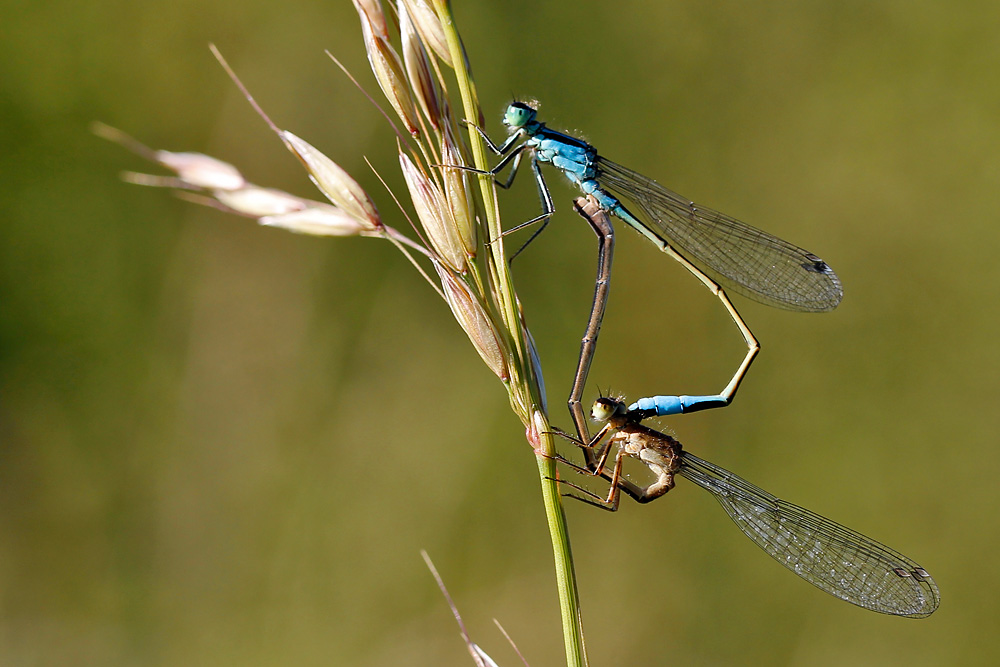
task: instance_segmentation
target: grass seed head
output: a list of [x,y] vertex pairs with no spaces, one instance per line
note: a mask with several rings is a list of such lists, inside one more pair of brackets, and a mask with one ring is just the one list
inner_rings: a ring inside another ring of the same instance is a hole
[[359,11],[363,32],[365,47],[372,70],[381,89],[410,134],[416,137],[420,135],[415,110],[408,83],[399,57],[386,38],[377,35],[365,11]]
[[175,172],[182,181],[194,187],[218,190],[235,190],[243,187],[246,183],[245,179],[233,165],[200,153],[193,153],[189,152],[177,153],[159,150],[155,152],[154,159],[163,166]]
[[442,114],[443,105],[439,86],[431,69],[428,55],[407,10],[404,2],[400,1],[399,8],[400,30],[404,64],[416,98],[428,121],[435,130],[439,130],[446,121]]
[[301,210],[306,207],[305,201],[299,198],[279,190],[249,184],[237,190],[216,190],[211,193],[221,203],[236,212],[251,217],[258,218],[264,216],[279,215]]
[[297,233],[318,236],[355,236],[374,229],[338,208],[317,202],[307,208],[300,210],[278,215],[263,216],[258,220],[261,225],[280,228]]
[[319,189],[335,204],[362,223],[378,228],[382,223],[374,203],[363,188],[341,167],[315,148],[290,132],[282,131],[282,137],[288,146],[300,159],[306,167],[310,177]]
[[362,14],[367,18],[376,34],[385,39],[389,38],[388,25],[381,4],[379,0],[353,0],[357,11]]
[[450,50],[438,15],[426,0],[401,0],[401,4],[405,4],[414,23],[423,40],[434,52],[440,59],[450,67],[453,67]]
[[[474,214],[469,202],[473,201],[468,189],[467,172],[457,169],[442,169],[442,177],[447,203],[453,215],[456,231],[467,254],[470,258],[475,257],[477,248],[477,233]],[[464,165],[461,154],[447,127],[442,138],[441,153],[442,163],[448,165]]]
[[458,273],[464,273],[466,268],[466,255],[465,248],[459,237],[450,206],[439,186],[428,178],[413,162],[407,154],[401,152],[399,156],[402,171],[419,220],[426,233],[431,246],[449,268]]
[[435,267],[438,272],[446,299],[455,316],[485,363],[505,383],[510,376],[507,370],[508,356],[501,345],[499,334],[492,320],[484,307],[462,279],[449,270],[446,266],[436,262]]

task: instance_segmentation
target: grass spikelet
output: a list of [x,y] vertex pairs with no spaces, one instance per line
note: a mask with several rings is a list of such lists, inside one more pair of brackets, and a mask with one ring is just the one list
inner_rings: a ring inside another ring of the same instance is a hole
[[415,97],[428,121],[435,130],[440,130],[445,121],[440,87],[431,69],[429,57],[406,8],[405,2],[398,3],[403,59],[406,71],[412,84]]
[[446,299],[456,318],[469,337],[482,359],[499,378],[505,382],[509,380],[507,369],[509,355],[502,349],[500,335],[487,311],[462,279],[440,264],[435,264],[439,274]]
[[401,0],[408,7],[408,13],[411,17],[422,39],[444,63],[453,68],[452,58],[445,32],[440,19],[434,8],[425,0]]
[[360,15],[365,47],[372,70],[382,91],[410,134],[416,137],[420,134],[413,101],[400,58],[387,39],[377,35],[368,16],[363,10]]
[[301,210],[275,215],[264,216],[259,219],[259,224],[288,230],[297,233],[318,236],[353,236],[373,231],[354,217],[335,207],[322,204],[317,204]]
[[375,204],[361,186],[342,168],[332,160],[309,144],[290,132],[284,131],[280,134],[289,147],[300,159],[306,167],[310,178],[316,185],[334,204],[359,221],[366,222],[373,228],[381,226],[381,221]]
[[416,166],[407,154],[401,152],[399,158],[402,171],[419,219],[433,248],[445,263],[453,270],[459,273],[464,273],[466,268],[466,255],[453,219],[451,208],[446,205],[444,192]]
[[[451,211],[457,233],[467,254],[471,258],[476,257],[477,247],[477,231],[470,203],[472,199],[468,186],[468,179],[467,172],[457,169],[443,169],[442,176],[445,193],[445,200]],[[446,128],[442,136],[441,149],[442,164],[455,165],[460,165],[464,164],[459,148],[455,141],[450,129]]]
[[388,24],[379,0],[353,0],[356,9],[368,19],[373,29],[377,35],[385,39],[389,39]]

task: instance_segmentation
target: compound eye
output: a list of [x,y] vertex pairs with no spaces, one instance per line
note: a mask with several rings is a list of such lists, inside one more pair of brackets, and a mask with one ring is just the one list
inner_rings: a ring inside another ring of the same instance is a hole
[[521,103],[513,103],[506,109],[504,120],[504,124],[513,127],[523,127],[533,119],[535,112],[534,110]]
[[591,412],[592,417],[595,421],[602,422],[607,421],[615,413],[617,406],[615,402],[607,398],[600,398],[593,404]]

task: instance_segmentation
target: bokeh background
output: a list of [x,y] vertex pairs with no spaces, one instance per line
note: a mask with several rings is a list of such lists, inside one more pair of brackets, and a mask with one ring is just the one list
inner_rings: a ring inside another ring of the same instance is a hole
[[[551,559],[533,458],[497,380],[482,364],[445,306],[388,244],[367,239],[321,240],[279,232],[118,181],[119,171],[152,167],[87,131],[99,119],[162,149],[202,151],[234,163],[255,182],[315,197],[298,164],[250,110],[207,51],[215,41],[275,120],[328,153],[365,184],[392,223],[405,224],[362,159],[366,155],[399,191],[393,134],[322,52],[330,48],[372,90],[354,10],[348,2],[8,2],[0,35],[0,663],[12,665],[469,665],[453,621],[417,552],[430,551],[477,641],[505,666],[518,663],[490,619],[499,618],[533,666],[563,662]],[[691,450],[785,497],[911,554],[933,573],[943,593],[940,611],[921,622],[876,615],[824,596],[771,561],[746,539],[707,494],[682,481],[666,500],[610,514],[572,503],[569,512],[592,664],[986,665],[1000,662],[999,482],[1000,170],[1000,5],[994,2],[458,2],[456,5],[492,133],[511,94],[541,99],[543,121],[584,136],[611,157],[703,202],[821,254],[844,280],[845,300],[832,315],[796,315],[737,300],[764,348],[732,407],[665,422]],[[630,231],[620,233],[611,302],[587,399],[605,387],[628,394],[716,392],[743,356],[741,339],[715,300],[688,275]],[[514,265],[517,284],[543,357],[555,423],[570,425],[563,406],[589,303],[596,245],[589,230],[568,210],[573,193],[553,174],[558,219]],[[502,199],[508,225],[537,212],[535,189],[527,179]]]

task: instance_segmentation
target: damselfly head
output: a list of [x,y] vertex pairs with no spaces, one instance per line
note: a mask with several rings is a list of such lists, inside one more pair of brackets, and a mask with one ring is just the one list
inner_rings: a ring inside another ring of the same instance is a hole
[[594,403],[591,411],[591,415],[594,420],[600,422],[605,422],[617,416],[622,416],[628,411],[624,402],[618,399],[609,397],[600,397]]
[[537,112],[535,108],[523,102],[513,101],[506,109],[503,120],[503,124],[508,127],[515,129],[519,129],[524,127],[535,119]]

